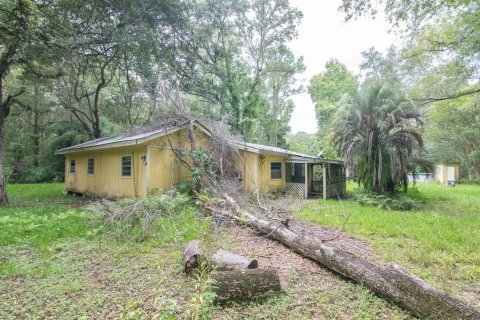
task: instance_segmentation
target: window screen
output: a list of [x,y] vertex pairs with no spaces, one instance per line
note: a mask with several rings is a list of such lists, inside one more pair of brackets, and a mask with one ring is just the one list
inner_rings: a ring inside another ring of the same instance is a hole
[[123,157],[122,158],[122,164],[121,175],[124,177],[130,177],[132,172],[132,157],[130,156],[125,156]]
[[88,159],[87,166],[87,174],[89,175],[93,175],[94,173],[94,159],[92,158],[90,159]]
[[282,177],[282,170],[281,163],[279,162],[272,162],[271,165],[271,179],[281,179]]
[[75,160],[70,160],[70,172],[71,174],[75,174],[76,164]]

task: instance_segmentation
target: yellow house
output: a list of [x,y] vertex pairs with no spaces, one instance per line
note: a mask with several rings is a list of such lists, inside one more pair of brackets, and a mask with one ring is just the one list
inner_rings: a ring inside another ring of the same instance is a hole
[[[187,122],[160,129],[150,130],[145,129],[139,133],[126,133],[118,136],[98,139],[59,150],[55,153],[65,155],[65,192],[109,198],[134,197],[144,197],[154,190],[175,188],[180,182],[189,179],[190,173],[180,162],[173,151],[180,148],[189,149]],[[231,173],[238,179],[239,185],[249,192],[262,191],[280,191],[303,197],[314,196],[333,197],[342,196],[345,192],[345,174],[342,161],[328,160],[273,147],[243,142],[232,142],[238,151],[234,166],[236,171]],[[211,139],[211,132],[198,121],[193,121],[197,146],[208,149]]]
[[448,183],[454,180],[458,182],[459,180],[459,164],[457,163],[442,163],[440,164],[436,164],[435,169],[435,181],[444,184],[450,184]]
[[346,181],[344,165],[342,161],[325,159],[322,157],[316,157],[299,153],[276,147],[262,145],[244,142],[235,142],[236,147],[240,150],[241,158],[238,169],[246,190],[254,192],[256,187],[261,191],[280,191],[295,196],[308,198],[313,197],[333,198],[342,197],[346,192]]

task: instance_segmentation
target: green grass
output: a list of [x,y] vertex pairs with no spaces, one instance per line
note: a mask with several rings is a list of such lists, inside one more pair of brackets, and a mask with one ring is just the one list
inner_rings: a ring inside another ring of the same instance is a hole
[[17,208],[22,206],[33,207],[37,205],[43,206],[48,205],[82,205],[86,200],[85,198],[72,196],[70,195],[64,194],[64,187],[63,183],[46,183],[42,184],[11,184],[7,185],[7,191],[10,205],[8,206]]
[[[107,225],[99,213],[91,209],[91,199],[63,195],[63,184],[8,185],[10,205],[0,209],[0,319],[29,318],[45,318],[68,319],[85,317],[94,318],[119,318],[126,312],[126,319],[133,306],[140,305],[150,315],[154,307],[156,315],[167,315],[173,312],[180,314],[185,313],[185,301],[175,310],[164,310],[163,301],[176,301],[178,294],[185,300],[197,293],[192,290],[194,279],[183,279],[182,253],[187,241],[197,238],[202,239],[207,243],[211,240],[209,220],[200,218],[194,206],[185,203],[180,206],[172,206],[168,212],[157,220],[150,230],[150,237],[140,241],[133,237],[126,237],[118,233],[124,231],[116,225]],[[136,226],[128,232],[138,232]]]
[[63,184],[25,184],[23,185],[9,185],[7,190],[10,203],[8,207],[0,208],[0,246],[13,245],[26,245],[46,254],[52,250],[49,246],[62,239],[69,239],[87,236],[89,227],[93,224],[99,224],[99,218],[79,207],[86,201],[80,198],[76,198],[63,195]]
[[[438,184],[418,183],[417,188],[410,191],[410,195],[420,203],[419,207],[411,211],[390,211],[369,206],[363,206],[352,199],[342,201],[330,200],[325,201],[321,200],[312,203],[298,213],[297,218],[327,226],[341,228],[345,215],[350,216],[344,230],[372,244],[383,262],[392,261],[399,262],[431,283],[457,296],[473,302],[472,294],[480,298],[480,185],[458,185],[454,188],[447,188]],[[348,187],[350,192],[355,192],[353,184]]]
[[[282,294],[260,301],[234,303],[224,306],[204,304],[206,294],[201,281],[183,274],[182,253],[187,240],[202,238],[208,252],[220,248],[236,252],[255,237],[244,230],[244,236],[221,231],[212,232],[210,219],[201,216],[196,207],[179,199],[177,205],[173,200],[167,213],[156,221],[147,239],[124,236],[125,226],[106,225],[102,217],[90,209],[92,200],[63,195],[63,184],[44,184],[39,185],[12,185],[8,186],[10,205],[0,209],[0,319],[31,318],[71,319],[76,318],[147,318],[170,319],[191,317],[193,310],[200,310],[214,318],[257,319],[411,319],[408,314],[364,288],[321,268],[306,271],[293,263],[288,272],[288,281]],[[383,261],[397,261],[434,284],[469,302],[480,296],[479,273],[480,259],[478,247],[479,240],[480,185],[460,185],[451,190],[435,185],[419,185],[418,192],[411,192],[421,207],[409,212],[393,212],[360,205],[353,200],[337,201],[315,201],[298,213],[299,218],[338,228],[343,224],[342,212],[351,214],[345,230],[372,244]],[[268,254],[277,246],[276,251],[284,247],[270,242],[263,250]],[[129,233],[138,232],[138,226],[129,229]],[[469,299],[468,292],[475,293]],[[152,198],[151,206],[157,205]]]

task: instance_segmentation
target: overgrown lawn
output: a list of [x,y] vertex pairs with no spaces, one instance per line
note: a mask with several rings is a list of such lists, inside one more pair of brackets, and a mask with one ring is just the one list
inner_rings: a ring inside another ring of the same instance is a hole
[[[334,274],[301,257],[279,244],[241,228],[231,229],[214,228],[211,219],[202,215],[197,207],[181,198],[172,202],[172,207],[154,223],[147,238],[133,237],[132,232],[139,232],[138,227],[127,228],[123,225],[107,225],[99,213],[91,209],[94,202],[86,198],[63,195],[63,184],[9,185],[10,206],[0,209],[0,319],[36,318],[77,319],[173,319],[180,318],[225,319],[410,319],[410,315],[364,288]],[[421,210],[409,212],[393,212],[362,206],[352,200],[338,201],[314,201],[298,214],[299,218],[338,227],[342,224],[341,212],[351,213],[345,230],[373,244],[384,260],[398,261],[431,282],[470,302],[476,297],[475,291],[479,284],[478,219],[479,200],[475,198],[480,186],[461,186],[447,191],[439,186],[420,186],[414,197],[423,204]],[[257,257],[263,266],[273,265],[280,269],[286,282],[283,293],[265,300],[212,306],[207,286],[208,278],[186,277],[183,272],[182,255],[185,244],[193,238],[201,238],[210,252],[220,248]]]
[[99,213],[91,209],[91,199],[63,195],[63,184],[40,184],[36,185],[9,185],[10,206],[0,209],[0,319],[52,318],[59,319],[88,318],[143,318],[153,314],[167,318],[189,313],[189,300],[204,293],[194,290],[196,279],[183,277],[182,256],[185,243],[198,237],[208,243],[211,239],[209,219],[201,219],[192,205],[183,205],[172,209],[171,213],[157,219],[149,237],[140,241],[130,233],[139,231],[133,228],[127,233],[117,226],[107,225]]
[[[391,261],[398,262],[431,283],[480,308],[480,185],[460,184],[453,188],[448,188],[440,184],[419,183],[408,193],[419,202],[418,207],[410,211],[391,211],[371,206],[361,205],[353,199],[339,201],[335,200],[315,201],[299,212],[297,218],[327,226],[339,228],[344,224],[345,216],[349,217],[345,227],[346,231],[372,244],[384,262]],[[356,193],[355,184],[348,184],[349,193]]]

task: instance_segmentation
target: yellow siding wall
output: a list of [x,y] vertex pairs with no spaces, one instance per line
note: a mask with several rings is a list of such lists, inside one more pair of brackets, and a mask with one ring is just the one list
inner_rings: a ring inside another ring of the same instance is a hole
[[[181,130],[160,138],[132,147],[120,147],[109,149],[70,153],[66,155],[65,164],[65,190],[94,196],[115,198],[126,197],[144,197],[148,192],[157,189],[166,190],[176,185],[182,180],[187,180],[190,176],[189,170],[179,162],[171,150],[170,145],[184,149],[191,150],[186,130]],[[133,162],[132,167],[132,177],[121,177],[121,157],[128,155],[132,155]],[[202,131],[196,129],[197,148],[208,148],[208,136]],[[87,175],[87,163],[89,158],[95,158],[95,170],[94,175]],[[70,174],[70,162],[73,158],[76,162],[76,174]],[[149,182],[147,187],[147,171],[149,171]],[[145,161],[141,158],[145,156]]]
[[435,168],[435,180],[438,182],[445,183],[444,178],[444,172],[443,165],[436,165]]
[[439,164],[435,166],[436,171],[435,174],[435,179],[436,181],[441,183],[446,184],[448,179],[449,179],[448,174],[448,168],[453,166],[454,170],[454,176],[456,181],[459,181],[459,168],[458,164]]
[[[270,155],[264,154],[260,156],[259,167],[260,185],[262,191],[285,191],[285,166],[284,157],[282,156]],[[271,179],[271,162],[281,162],[282,166],[282,179]]]
[[[190,144],[187,135],[187,130],[183,130],[171,134],[148,142],[150,153],[150,181],[149,188],[150,192],[157,190],[167,190],[175,186],[181,181],[187,181],[190,177],[190,173],[188,168],[182,164],[180,160],[176,158],[175,154],[171,149],[171,147],[186,150],[190,150]],[[195,132],[197,148],[208,148],[209,138],[203,131],[196,129]]]
[[[71,191],[89,195],[93,195],[103,197],[110,197],[114,198],[125,197],[144,196],[146,191],[145,172],[145,165],[140,157],[145,156],[145,147],[129,147],[85,152],[71,153],[66,155],[65,178],[65,187],[66,191]],[[121,177],[121,157],[127,155],[132,155],[132,177]],[[87,175],[87,163],[89,158],[94,158],[94,175]],[[76,163],[76,170],[75,174],[70,174],[70,160],[74,159]]]
[[240,150],[239,152],[240,156],[236,159],[235,163],[235,167],[237,171],[242,173],[243,178],[241,183],[245,189],[250,192],[254,192],[257,188],[260,189],[258,178],[259,162],[259,158],[258,154],[252,152]]
[[[247,191],[252,192],[257,188],[261,191],[265,192],[268,191],[285,191],[285,185],[284,179],[285,173],[285,166],[284,157],[280,156],[264,154],[260,154],[248,151],[240,151],[241,158],[238,158],[235,165],[238,171],[243,173],[243,185]],[[279,179],[271,179],[271,162],[280,162],[282,165],[282,177]]]
[[[132,147],[120,147],[109,149],[72,153],[66,154],[65,171],[65,190],[90,195],[115,198],[124,197],[144,197],[149,192],[157,190],[167,190],[177,185],[180,181],[189,179],[190,175],[189,169],[177,159],[171,147],[191,150],[186,130],[181,130],[148,142]],[[283,156],[268,155],[247,151],[240,151],[241,158],[236,161],[235,165],[238,171],[244,173],[242,182],[247,191],[252,192],[257,188],[262,191],[283,191],[285,187],[284,181],[285,171],[285,165]],[[126,155],[133,155],[132,178],[121,177],[121,158]],[[210,139],[203,131],[196,129],[197,148],[208,149]],[[270,168],[272,162],[282,162],[282,179],[272,179]],[[87,162],[89,158],[95,158],[95,172],[92,176],[87,175]],[[70,159],[76,160],[76,174],[70,174]],[[145,156],[145,161],[141,158]]]
[[176,160],[173,152],[171,151],[166,137],[162,137],[150,143],[150,183],[149,190],[150,192],[161,189],[162,190],[166,190],[171,188],[180,181],[179,168],[181,164]]

